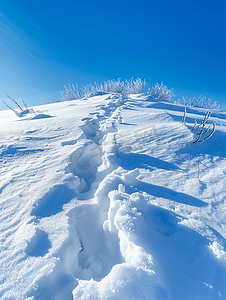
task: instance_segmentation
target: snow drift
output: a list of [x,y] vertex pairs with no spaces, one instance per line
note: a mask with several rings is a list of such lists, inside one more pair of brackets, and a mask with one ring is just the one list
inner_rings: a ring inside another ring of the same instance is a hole
[[1,121],[0,170],[1,177],[0,186],[1,205],[0,214],[0,299],[70,300],[75,299],[122,299],[191,300],[226,299],[226,224],[225,220],[226,182],[226,114],[214,109],[208,121],[217,125],[213,135],[202,143],[193,144],[197,133],[192,130],[195,121],[201,125],[206,113],[205,109],[188,107],[186,111],[186,123],[181,122],[184,112],[183,106],[142,94],[127,95],[106,94],[74,101],[61,102],[38,107],[39,111],[48,111],[48,117],[25,116],[18,119],[11,111],[0,112]]

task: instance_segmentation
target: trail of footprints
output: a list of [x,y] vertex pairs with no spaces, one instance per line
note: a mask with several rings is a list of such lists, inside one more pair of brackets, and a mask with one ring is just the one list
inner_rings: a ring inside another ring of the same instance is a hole
[[77,188],[78,192],[81,193],[87,192],[91,189],[91,184],[94,178],[98,167],[103,161],[105,159],[103,155],[102,145],[105,141],[108,134],[111,133],[117,132],[115,124],[121,122],[121,118],[117,109],[123,105],[125,100],[125,97],[115,98],[113,97],[106,98],[106,101],[111,100],[105,105],[101,105],[98,107],[101,112],[97,111],[89,114],[89,117],[83,119],[84,123],[80,127],[83,133],[78,140],[69,142],[66,144],[76,143],[76,148],[73,153],[69,156],[68,163],[69,171],[79,178],[80,182],[79,186]]
[[[45,256],[51,248],[51,244],[47,234],[44,230],[40,229],[38,224],[42,218],[49,217],[61,211],[66,200],[69,202],[76,194],[81,196],[82,200],[82,194],[90,191],[92,182],[95,178],[98,166],[102,164],[105,156],[103,152],[102,146],[106,141],[108,134],[113,134],[117,131],[116,124],[122,122],[120,115],[120,111],[124,105],[125,97],[111,96],[106,99],[107,104],[97,106],[97,111],[89,113],[88,117],[83,119],[84,124],[80,126],[82,133],[79,139],[63,142],[61,146],[69,145],[73,145],[75,148],[68,158],[68,167],[67,171],[75,175],[78,184],[73,191],[64,185],[60,185],[51,189],[43,198],[39,200],[38,206],[34,207],[31,213],[35,218],[35,222],[37,226],[35,233],[31,241],[27,243],[27,247],[25,251],[28,256]],[[81,245],[79,250],[74,249],[74,257],[78,251],[78,262],[79,269],[75,271],[78,278],[89,279],[86,275],[86,271],[90,264],[90,253],[86,253],[85,249],[83,249],[83,240],[78,240]],[[69,239],[74,240],[80,239],[80,232],[83,237],[85,233],[79,223],[81,220],[76,217],[78,212],[82,207],[78,207],[69,213],[70,235]],[[82,218],[88,221],[90,213],[92,214],[92,208],[89,208]],[[57,197],[57,206],[56,210],[48,208],[55,204],[49,205]],[[67,253],[67,249],[63,249],[61,256],[63,262]],[[35,296],[39,297],[39,293],[43,293],[41,285],[36,291]],[[59,188],[63,188],[64,197],[60,200]],[[62,269],[62,275],[64,272],[64,266],[61,262],[57,269]],[[52,284],[51,276],[45,281]],[[98,222],[92,226],[103,226]],[[95,207],[93,213],[99,214]],[[113,267],[109,264],[108,271]],[[95,271],[93,276],[98,276]],[[75,283],[70,289],[75,288]],[[98,238],[103,239],[102,235]],[[55,287],[57,290],[57,283]],[[46,205],[48,209],[47,212]]]

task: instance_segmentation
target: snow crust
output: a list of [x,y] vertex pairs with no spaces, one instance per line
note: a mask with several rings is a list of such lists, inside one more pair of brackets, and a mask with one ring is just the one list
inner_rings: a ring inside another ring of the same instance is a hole
[[[226,299],[226,145],[226,114],[213,109],[208,123],[215,122],[217,131],[204,142],[193,144],[197,134],[192,130],[195,118],[200,125],[207,111],[200,108],[187,108],[186,124],[180,123],[184,113],[183,106],[157,100],[143,94],[125,96],[105,94],[101,96],[40,106],[37,110],[49,112],[35,116],[16,117],[10,110],[0,112],[0,249],[0,299],[48,300],[115,299],[195,300]],[[198,177],[198,161],[200,168]]]

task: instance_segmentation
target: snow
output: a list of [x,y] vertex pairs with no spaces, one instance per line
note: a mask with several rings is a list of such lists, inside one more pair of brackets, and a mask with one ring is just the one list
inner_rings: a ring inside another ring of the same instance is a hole
[[35,108],[36,114],[30,113],[17,117],[10,111],[1,111],[0,148],[0,292],[0,299],[52,300],[91,299],[123,299],[190,300],[226,299],[226,190],[226,113],[212,109],[212,113],[207,123],[211,130],[212,123],[216,123],[216,130],[212,136],[203,142],[193,144],[198,135],[192,130],[195,120],[201,125],[207,109],[187,107],[185,125],[181,121],[185,111],[183,106],[152,98],[143,94],[124,96],[117,94],[106,94],[88,98],[45,105]]

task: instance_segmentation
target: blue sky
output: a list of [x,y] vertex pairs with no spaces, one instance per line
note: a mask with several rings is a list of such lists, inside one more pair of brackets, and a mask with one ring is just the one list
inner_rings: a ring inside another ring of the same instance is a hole
[[[139,77],[147,81],[149,88],[156,83],[163,83],[173,89],[178,98],[183,95],[188,97],[204,95],[226,106],[226,1],[160,0],[125,0],[104,1],[98,0],[54,0],[1,0],[0,11],[0,99],[7,100],[5,93],[19,101],[23,96],[27,105],[36,105],[50,102],[54,98],[59,96],[65,85],[78,83],[79,87],[96,82],[100,83],[107,80],[121,78],[122,80]],[[0,109],[6,109],[1,101]]]

